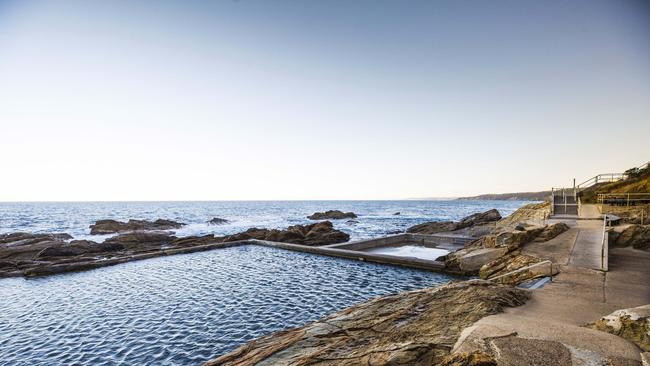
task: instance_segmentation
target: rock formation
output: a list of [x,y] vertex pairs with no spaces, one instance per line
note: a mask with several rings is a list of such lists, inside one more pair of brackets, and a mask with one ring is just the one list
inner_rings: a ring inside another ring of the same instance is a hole
[[352,212],[343,212],[339,210],[329,210],[325,212],[317,212],[307,217],[308,219],[315,220],[324,220],[335,219],[335,220],[348,218],[352,219],[357,218],[356,214]]
[[304,226],[300,225],[291,226],[285,230],[252,228],[242,233],[221,237],[212,235],[183,237],[179,238],[167,231],[145,231],[139,230],[123,232],[107,239],[102,243],[85,240],[74,240],[69,243],[65,242],[73,237],[67,234],[39,234],[17,233],[0,235],[0,277],[22,275],[43,275],[94,268],[104,265],[114,264],[141,258],[159,256],[180,251],[193,251],[206,245],[232,242],[239,240],[256,239],[308,245],[319,245],[339,243],[349,240],[349,235],[333,228],[332,222],[326,221]]
[[215,217],[210,220],[206,222],[210,225],[220,225],[229,223],[229,221],[225,219]]
[[227,236],[223,238],[224,242],[253,239],[308,245],[323,245],[341,243],[349,240],[349,235],[341,231],[334,229],[332,223],[327,221],[317,223],[308,225],[297,225],[288,227],[286,230],[266,229],[251,228],[244,232],[238,234]]
[[111,234],[120,232],[135,231],[162,230],[178,229],[186,224],[164,219],[158,219],[154,221],[140,220],[129,220],[128,222],[124,222],[108,219],[106,220],[99,220],[94,224],[90,226],[90,234],[94,235],[99,234]]
[[249,342],[231,352],[206,363],[207,366],[291,365],[296,366],[317,365],[326,366],[379,365],[397,365],[428,366],[438,364],[448,355],[463,329],[485,316],[501,312],[504,308],[522,305],[528,297],[527,291],[483,281],[466,281],[378,298],[351,307],[302,327],[274,333]]
[[476,213],[463,218],[458,222],[447,221],[435,222],[427,222],[413,226],[407,229],[407,233],[424,234],[429,235],[444,232],[448,232],[490,224],[501,219],[500,213],[495,208],[481,213]]
[[635,249],[646,250],[650,250],[650,225],[629,225],[621,231],[615,230],[610,231],[609,235],[609,245],[616,247],[631,247]]
[[[514,229],[506,231],[497,230],[492,234],[484,236],[468,244],[462,249],[443,257],[448,270],[467,275],[474,275],[478,274],[485,279],[497,277],[509,272],[517,270],[544,261],[539,258],[527,255],[521,255],[520,250],[524,245],[533,241],[546,241],[569,229],[565,224],[560,223],[544,226],[528,224],[517,224]],[[526,271],[522,271],[504,281],[506,283],[517,284],[529,279],[558,273],[558,267],[549,265],[548,268],[536,268]]]
[[634,308],[618,310],[598,320],[593,327],[593,328],[620,336],[634,343],[640,348],[646,352],[650,351],[650,305],[645,305]]

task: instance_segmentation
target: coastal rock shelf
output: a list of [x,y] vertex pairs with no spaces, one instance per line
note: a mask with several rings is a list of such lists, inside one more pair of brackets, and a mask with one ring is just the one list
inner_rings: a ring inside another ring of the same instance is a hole
[[483,317],[501,312],[504,308],[522,305],[528,298],[527,292],[515,288],[482,281],[467,281],[383,297],[356,305],[302,327],[271,334],[250,342],[231,352],[206,363],[205,366],[288,365],[303,366],[316,364],[326,366],[379,365],[399,365],[426,366],[438,364],[447,356],[460,335],[461,331]]
[[220,237],[212,235],[183,237],[179,238],[166,231],[128,231],[107,239],[102,243],[84,240],[65,241],[73,238],[67,234],[40,234],[18,233],[0,235],[0,277],[45,275],[89,269],[159,256],[231,246],[228,244],[252,239],[306,245],[322,245],[349,241],[349,235],[333,228],[331,222],[325,221],[309,225],[295,225],[284,230],[252,228],[242,233]]

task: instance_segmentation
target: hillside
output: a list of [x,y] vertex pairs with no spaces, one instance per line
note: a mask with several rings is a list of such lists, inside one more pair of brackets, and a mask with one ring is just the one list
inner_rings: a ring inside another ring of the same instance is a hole
[[543,201],[548,200],[551,193],[550,191],[542,191],[538,192],[522,192],[512,193],[490,194],[485,194],[476,196],[468,197],[461,197],[457,199],[461,200],[511,200],[534,201]]
[[650,169],[646,169],[640,170],[632,174],[630,178],[616,182],[596,184],[580,192],[579,195],[583,203],[595,203],[597,199],[597,194],[602,193],[646,193],[650,192]]

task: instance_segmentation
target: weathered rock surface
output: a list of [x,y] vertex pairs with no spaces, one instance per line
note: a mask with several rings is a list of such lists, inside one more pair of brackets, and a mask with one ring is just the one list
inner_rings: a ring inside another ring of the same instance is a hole
[[616,247],[632,247],[635,249],[646,250],[650,250],[650,225],[630,225],[621,232],[615,230],[609,232],[610,238],[609,245]]
[[460,229],[473,226],[480,225],[500,220],[502,218],[497,209],[493,209],[480,213],[476,213],[468,216],[460,220],[457,224],[456,230]]
[[498,221],[496,225],[497,230],[506,231],[514,230],[517,225],[521,223],[531,223],[538,224],[550,215],[551,206],[549,202],[543,202],[541,203],[535,203],[526,205],[518,209],[510,215]]
[[442,232],[446,232],[455,230],[457,226],[455,222],[447,221],[440,222],[428,222],[416,225],[411,227],[407,229],[407,233],[422,234],[430,235]]
[[94,254],[121,251],[126,249],[122,244],[118,243],[105,242],[103,243],[97,243],[85,240],[77,240],[60,246],[54,246],[46,248],[39,252],[36,256],[39,258],[64,257],[75,256],[92,253]]
[[225,219],[215,217],[210,220],[206,222],[210,225],[221,225],[229,223],[229,221]]
[[568,230],[569,230],[569,226],[564,223],[560,222],[561,223],[556,223],[548,225],[535,239],[534,241],[539,242],[544,242],[552,239],[563,233]]
[[329,210],[325,212],[317,212],[307,217],[308,219],[315,220],[324,220],[335,219],[335,220],[348,218],[352,219],[357,218],[356,214],[352,212],[343,212],[339,210]]
[[206,363],[209,366],[285,365],[302,366],[317,364],[323,366],[380,365],[400,365],[427,366],[439,364],[447,356],[463,329],[483,317],[501,312],[505,307],[519,306],[525,302],[528,296],[527,292],[515,288],[482,281],[467,281],[382,297],[359,304],[302,327],[274,333],[252,341],[227,354]]
[[242,233],[237,234],[224,237],[222,241],[226,242],[251,239],[265,240],[279,242],[308,245],[321,245],[341,243],[349,240],[349,235],[334,228],[331,222],[327,221],[317,223],[308,225],[297,225],[288,227],[286,230],[252,228]]
[[[499,283],[515,285],[531,279],[555,275],[559,273],[559,269],[557,265],[534,256],[519,254],[517,251],[488,263],[481,267],[479,274],[482,279],[496,279]],[[507,276],[503,275],[510,274]]]
[[178,229],[186,224],[170,220],[158,219],[154,221],[140,220],[129,220],[128,222],[124,222],[108,219],[106,220],[99,220],[94,224],[90,226],[90,234],[96,235],[99,234],[111,234],[120,232],[137,231],[150,231],[163,230]]
[[618,310],[600,319],[595,323],[594,328],[603,331],[620,336],[634,343],[640,348],[645,351],[650,351],[650,304],[632,308]]
[[[486,268],[485,272],[498,272],[502,263],[504,265],[516,258],[519,253],[518,251],[521,247],[537,238],[548,227],[526,224],[528,225],[520,225],[511,231],[499,232],[495,234],[484,236],[466,245],[465,248],[449,254],[445,258],[445,262],[446,268],[450,271],[468,275],[477,275],[482,267],[494,261],[499,261],[500,257],[502,262],[495,262]],[[513,267],[516,267],[525,257],[519,259],[514,261]],[[497,266],[490,270],[486,269],[493,266]]]
[[[479,226],[489,224],[501,219],[500,213],[495,208],[484,212],[472,214],[462,219],[458,222],[447,221],[433,222],[427,222],[413,226],[407,229],[407,233],[425,234],[430,235],[442,232],[448,232],[460,230]],[[489,227],[488,231],[492,229]]]

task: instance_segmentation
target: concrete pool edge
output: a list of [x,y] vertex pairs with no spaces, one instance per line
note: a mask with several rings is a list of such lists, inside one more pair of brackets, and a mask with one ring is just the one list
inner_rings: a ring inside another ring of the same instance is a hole
[[[87,261],[60,263],[31,267],[7,273],[2,277],[34,277],[45,276],[63,273],[88,270],[140,260],[179,254],[183,254],[220,249],[244,245],[258,245],[314,254],[398,266],[445,273],[458,274],[447,270],[443,262],[411,257],[401,257],[384,254],[372,253],[349,249],[339,248],[332,246],[311,246],[280,242],[276,242],[252,239],[238,241],[213,243],[177,248],[162,249],[158,251],[124,256],[113,258],[99,258],[95,260]],[[356,242],[344,243],[353,246],[357,244],[372,241],[382,242],[387,239],[391,241],[404,238],[413,234],[400,234],[397,235]]]

